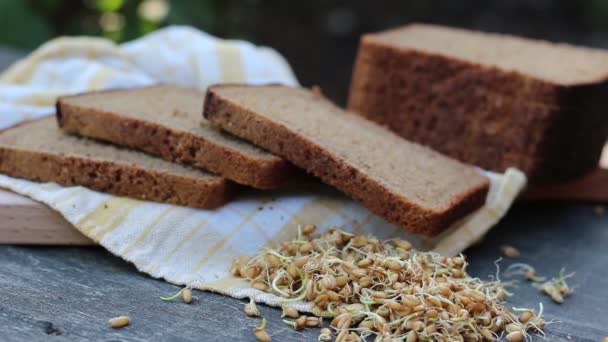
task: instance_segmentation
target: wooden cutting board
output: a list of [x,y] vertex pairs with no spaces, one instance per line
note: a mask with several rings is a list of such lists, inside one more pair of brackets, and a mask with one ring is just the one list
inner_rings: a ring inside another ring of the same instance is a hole
[[582,177],[567,182],[555,184],[547,184],[535,185],[528,187],[522,196],[522,199],[529,200],[574,200],[594,202],[608,203],[608,143],[604,147],[599,167],[595,170]]
[[5,244],[32,244],[55,245],[90,245],[95,243],[84,236],[75,229],[60,215],[46,206],[23,196],[18,195],[11,192],[0,190],[0,243]]
[[[0,244],[30,244],[53,245],[91,245],[95,243],[82,235],[57,213],[44,205],[22,196],[6,191],[0,190]],[[604,203],[608,202],[608,144],[604,150],[602,161],[598,169],[583,177],[567,183],[552,185],[534,186],[526,190],[522,198],[528,200],[541,200],[554,199],[595,201]]]

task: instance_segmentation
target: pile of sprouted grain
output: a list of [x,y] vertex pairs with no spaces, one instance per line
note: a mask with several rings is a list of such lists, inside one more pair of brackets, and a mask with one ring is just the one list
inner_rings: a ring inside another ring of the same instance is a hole
[[[505,335],[508,342],[522,341],[532,334],[543,334],[544,321],[541,306],[538,315],[531,309],[514,308],[512,312],[501,304],[507,293],[499,279],[485,282],[466,273],[467,264],[463,255],[450,258],[434,253],[414,250],[409,242],[402,240],[381,241],[372,237],[351,234],[334,227],[319,235],[313,235],[316,226],[307,225],[298,230],[298,235],[294,240],[283,242],[276,248],[267,247],[253,257],[241,257],[233,263],[233,274],[248,279],[252,287],[282,297],[285,303],[303,300],[314,301],[313,313],[320,317],[329,318],[337,341],[357,341],[374,339],[380,341],[468,341],[495,340]],[[286,321],[296,329],[307,325]],[[327,341],[328,335],[326,330],[318,339]]]

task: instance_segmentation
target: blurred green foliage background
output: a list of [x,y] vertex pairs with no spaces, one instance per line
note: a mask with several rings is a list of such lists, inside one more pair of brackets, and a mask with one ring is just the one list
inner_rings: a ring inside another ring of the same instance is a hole
[[220,1],[179,1],[153,0],[0,0],[0,44],[27,49],[33,49],[50,38],[61,35],[88,35],[103,36],[119,42],[132,39],[145,34],[165,25],[177,23],[196,26],[204,30],[210,30],[216,7],[219,7]]
[[599,47],[608,47],[608,0],[466,0],[456,1],[434,0],[179,0],[0,0],[0,52],[8,47],[26,51],[32,50],[47,40],[60,35],[88,35],[103,36],[118,42],[130,40],[167,25],[191,25],[220,37],[245,39],[258,44],[271,46],[283,54],[291,64],[302,84],[309,86],[315,84],[320,85],[328,95],[341,103],[345,99],[352,66],[361,34],[418,21],[505,33]]

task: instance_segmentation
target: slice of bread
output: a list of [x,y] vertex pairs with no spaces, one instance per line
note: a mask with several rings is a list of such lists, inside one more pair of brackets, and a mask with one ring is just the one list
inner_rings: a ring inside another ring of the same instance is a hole
[[294,167],[284,160],[248,143],[214,129],[203,120],[200,115],[203,106],[204,94],[196,90],[169,85],[161,85],[143,88],[114,90],[88,93],[60,98],[57,103],[57,116],[60,127],[68,132],[99,139],[158,155],[167,160],[195,166],[212,172],[239,183],[262,189],[276,188],[288,181],[293,175]]
[[431,147],[450,156],[475,165],[501,172],[512,166],[520,168],[535,182],[545,182],[575,177],[597,166],[602,146],[608,134],[608,116],[603,112],[608,103],[608,97],[602,95],[608,90],[608,51],[508,36],[423,24],[414,24],[403,27],[363,36],[355,64],[347,108],[381,124],[408,139]]
[[54,182],[64,185],[80,185],[96,190],[123,196],[200,208],[214,208],[222,205],[229,200],[237,186],[223,178],[198,170],[165,161],[140,152],[127,150],[87,139],[69,135],[57,128],[55,118],[51,117],[24,123],[0,132],[0,172],[15,177],[47,182]]
[[217,85],[208,89],[204,111],[204,116],[213,124],[229,132],[265,148],[281,156],[363,203],[367,208],[391,222],[398,224],[412,232],[433,235],[438,233],[457,220],[483,205],[489,185],[488,179],[471,167],[446,157],[430,149],[407,141],[376,124],[361,117],[342,110],[320,95],[304,89],[276,86]]

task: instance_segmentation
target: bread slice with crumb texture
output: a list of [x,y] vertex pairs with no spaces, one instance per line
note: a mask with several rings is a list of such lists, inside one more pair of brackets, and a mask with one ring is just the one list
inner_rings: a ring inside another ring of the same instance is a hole
[[56,125],[55,118],[50,117],[20,124],[0,132],[0,172],[10,176],[36,181],[51,182],[69,186],[78,185],[117,195],[200,208],[214,208],[225,204],[232,196],[238,186],[220,177],[195,169],[168,162],[139,152],[117,148],[113,146],[88,139],[69,135],[61,131]]
[[523,170],[532,182],[555,182],[577,177],[597,167],[601,151],[608,135],[608,115],[604,115],[608,100],[605,95],[608,91],[608,51],[498,34],[418,23],[362,36],[353,72],[347,108],[389,128],[406,139],[423,144],[454,158],[491,170],[502,172],[511,166]]
[[60,127],[70,133],[99,139],[159,156],[167,160],[201,168],[239,183],[261,189],[277,188],[292,179],[295,169],[291,164],[272,154],[237,138],[218,131],[201,118],[200,113],[203,106],[204,94],[194,89],[168,85],[159,85],[141,88],[108,90],[61,97],[57,103],[57,116]]
[[205,104],[204,115],[212,124],[281,156],[359,201],[372,211],[390,221],[400,225],[411,232],[432,235],[439,233],[457,220],[483,205],[489,185],[489,180],[473,168],[444,156],[428,148],[406,141],[388,130],[362,117],[342,110],[320,95],[305,89],[276,86],[216,85],[208,89]]

